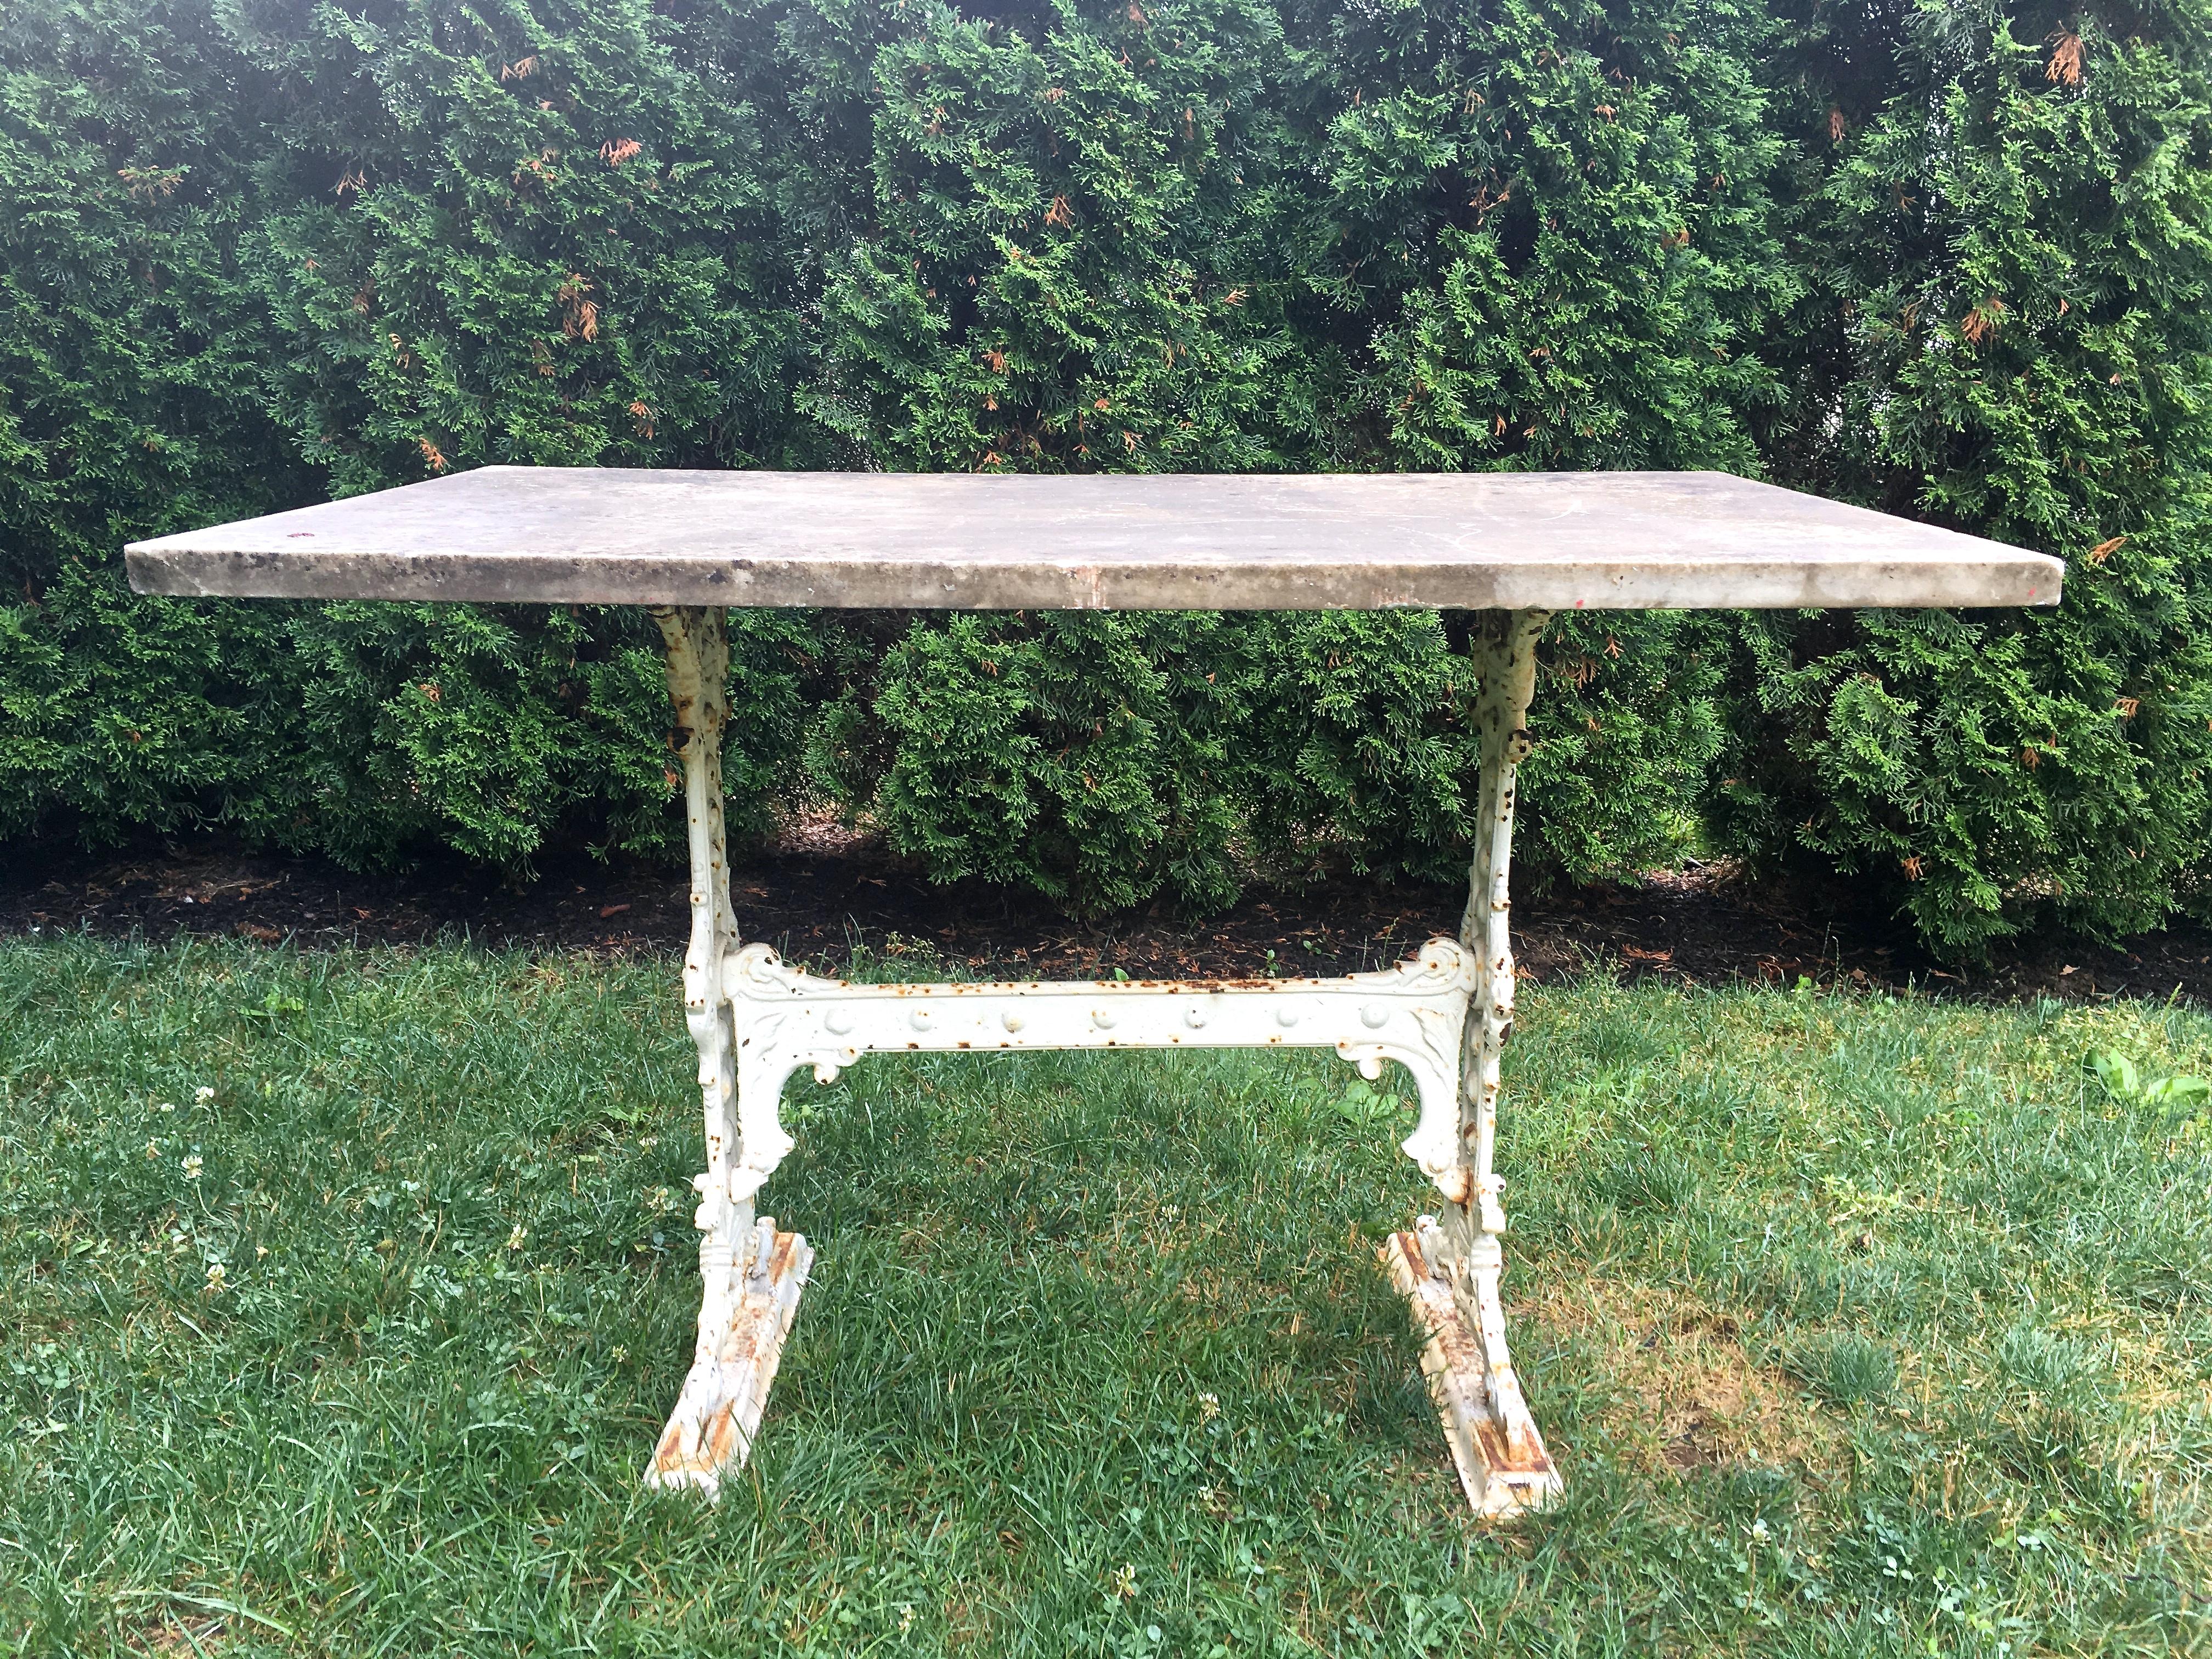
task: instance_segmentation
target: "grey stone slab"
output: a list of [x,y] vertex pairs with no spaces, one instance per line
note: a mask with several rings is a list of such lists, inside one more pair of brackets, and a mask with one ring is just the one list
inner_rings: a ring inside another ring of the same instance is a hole
[[393,489],[131,545],[130,577],[139,591],[172,594],[416,600],[992,609],[1759,608],[2053,605],[2059,596],[2061,562],[2033,552],[1719,473],[989,476],[489,467]]

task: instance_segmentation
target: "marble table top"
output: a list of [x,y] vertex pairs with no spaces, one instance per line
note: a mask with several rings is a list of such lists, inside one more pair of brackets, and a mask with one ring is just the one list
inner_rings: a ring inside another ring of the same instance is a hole
[[1790,608],[2051,605],[2059,599],[2062,562],[2042,554],[1717,472],[986,476],[490,466],[364,495],[131,544],[126,557],[133,586],[161,594],[362,599],[959,609]]

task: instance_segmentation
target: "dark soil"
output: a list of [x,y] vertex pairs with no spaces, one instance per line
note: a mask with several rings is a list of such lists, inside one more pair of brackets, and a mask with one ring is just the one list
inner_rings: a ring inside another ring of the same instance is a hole
[[[812,823],[737,865],[733,895],[742,932],[823,971],[835,972],[857,952],[945,962],[994,976],[1089,977],[1123,969],[1132,977],[1335,974],[1395,962],[1428,936],[1456,932],[1465,889],[1337,879],[1296,892],[1253,890],[1227,915],[1187,925],[1164,909],[1080,924],[1037,898],[977,884],[933,886],[870,842]],[[485,945],[674,954],[687,934],[689,902],[682,873],[633,861],[546,858],[536,884],[517,890],[485,869],[453,860],[398,875],[356,875],[322,860],[253,853],[210,839],[112,855],[19,845],[0,853],[0,937],[82,932],[106,937],[227,935],[317,946],[467,938]],[[1600,967],[1628,979],[1835,984],[2001,997],[2181,996],[2212,1005],[2212,930],[2178,927],[2117,950],[2050,938],[2014,945],[1980,971],[1947,968],[1928,957],[1894,919],[1870,911],[1847,884],[1753,884],[1725,866],[1710,866],[1622,885],[1529,890],[1516,901],[1516,947],[1524,975],[1551,980]]]

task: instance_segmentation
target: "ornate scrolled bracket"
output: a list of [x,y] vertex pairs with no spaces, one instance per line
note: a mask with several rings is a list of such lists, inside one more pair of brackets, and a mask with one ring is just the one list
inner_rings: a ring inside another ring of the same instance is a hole
[[1402,1146],[1447,1195],[1465,1178],[1458,1153],[1459,1047],[1475,969],[1455,940],[1435,939],[1413,958],[1387,969],[1329,979],[860,984],[816,975],[785,964],[769,946],[750,944],[727,958],[721,975],[736,1036],[744,1156],[730,1171],[731,1193],[739,1202],[754,1195],[793,1145],[776,1116],[781,1089],[793,1072],[807,1066],[825,1083],[866,1053],[1192,1048],[1328,1047],[1371,1079],[1395,1060],[1413,1075],[1420,1120]]

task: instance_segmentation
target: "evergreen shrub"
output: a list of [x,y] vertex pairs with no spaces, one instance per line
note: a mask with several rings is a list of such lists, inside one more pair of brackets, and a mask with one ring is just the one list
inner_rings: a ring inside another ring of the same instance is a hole
[[[677,828],[650,628],[623,610],[217,604],[131,597],[119,574],[125,539],[489,463],[1009,471],[1715,467],[1765,477],[2068,555],[2068,602],[2058,613],[1574,617],[1552,635],[1526,800],[1529,857],[1577,878],[1631,869],[1700,845],[1858,874],[1945,949],[1966,951],[2046,915],[2112,934],[2207,905],[2207,539],[2212,161],[2207,0],[2081,11],[1933,1],[1838,10],[1802,0],[514,0],[471,8],[447,0],[89,0],[0,13],[0,836],[214,824],[366,863],[443,845],[520,868],[551,837],[669,854]],[[781,804],[832,799],[937,873],[1025,884],[1075,908],[1223,903],[1254,869],[1444,875],[1463,861],[1468,757],[1465,617],[1428,616],[910,616],[785,613],[737,618],[732,809],[756,828]]]

